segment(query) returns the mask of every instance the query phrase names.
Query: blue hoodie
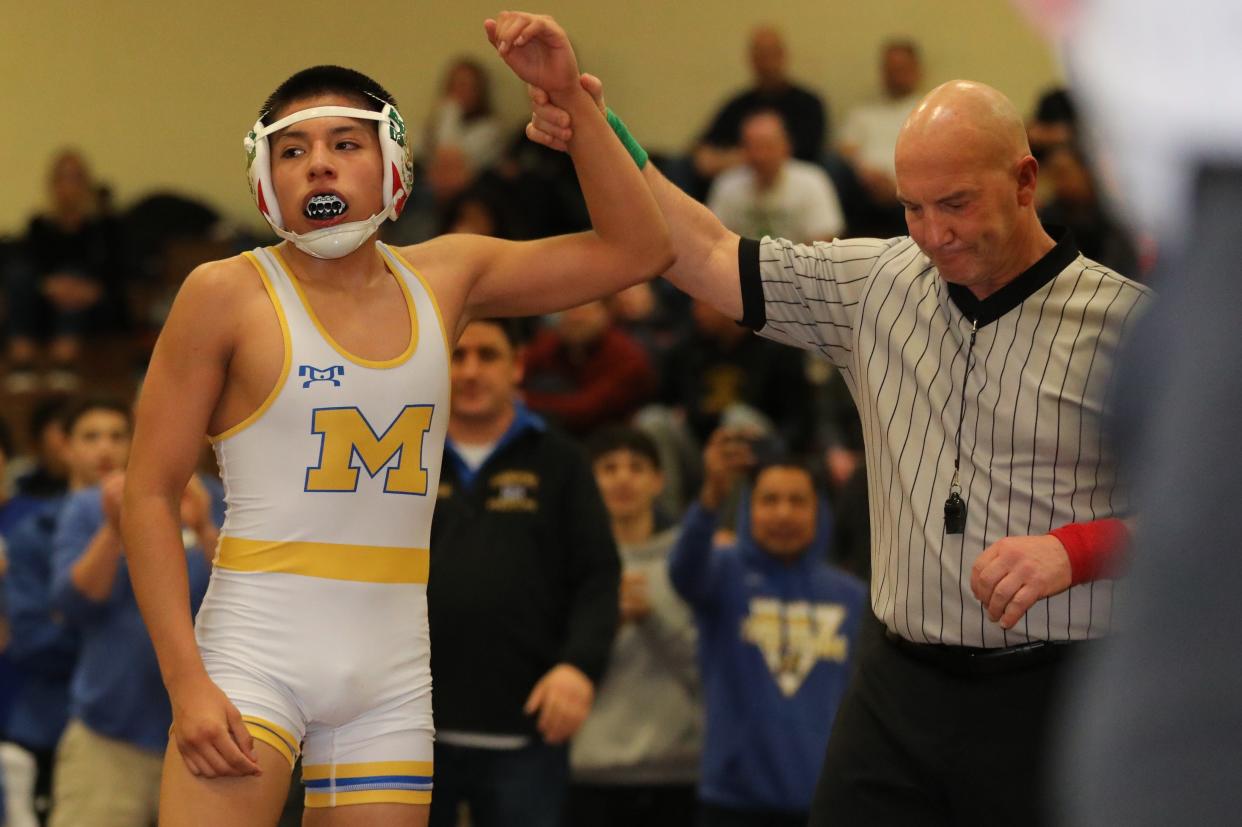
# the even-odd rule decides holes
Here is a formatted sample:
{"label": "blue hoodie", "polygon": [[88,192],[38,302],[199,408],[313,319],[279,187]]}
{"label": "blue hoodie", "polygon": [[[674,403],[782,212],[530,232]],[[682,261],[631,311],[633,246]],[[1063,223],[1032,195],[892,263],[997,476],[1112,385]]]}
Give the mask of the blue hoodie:
{"label": "blue hoodie", "polygon": [[20,682],[5,729],[5,738],[34,750],[49,751],[54,749],[67,722],[70,682],[79,649],[78,635],[53,609],[51,601],[53,538],[62,499],[47,500],[8,533],[9,568],[4,584],[12,636],[8,651]]}
{"label": "blue hoodie", "polygon": [[[158,753],[166,747],[171,720],[171,710],[152,645],[137,604],[124,558],[118,563],[119,569],[110,597],[98,604],[83,596],[72,583],[69,572],[105,521],[100,490],[97,486],[69,495],[61,515],[53,543],[53,605],[81,632],[82,648],[70,689],[70,714],[98,733]],[[196,612],[206,591],[211,566],[198,548],[186,550],[192,612]],[[209,485],[217,525],[222,521],[222,503],[218,486]]]}
{"label": "blue hoodie", "polygon": [[733,547],[711,548],[718,519],[696,502],[683,520],[682,535],[670,558],[670,578],[675,588],[694,608],[699,634],[698,654],[705,697],[706,727],[699,792],[703,801],[727,808],[808,812],[838,704],[848,681],[867,589],[862,582],[826,563],[831,520],[826,504],[820,503],[815,542],[790,564],[760,549],[750,532],[749,503],[744,499],[738,520],[738,541]]}

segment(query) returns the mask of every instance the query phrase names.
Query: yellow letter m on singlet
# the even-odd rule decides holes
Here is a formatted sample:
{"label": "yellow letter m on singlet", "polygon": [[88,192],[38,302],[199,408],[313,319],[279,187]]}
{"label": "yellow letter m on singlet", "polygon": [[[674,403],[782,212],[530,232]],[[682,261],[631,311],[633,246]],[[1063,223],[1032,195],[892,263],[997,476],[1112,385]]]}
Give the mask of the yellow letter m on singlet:
{"label": "yellow letter m on singlet", "polygon": [[372,478],[387,466],[384,492],[425,496],[428,486],[428,474],[422,463],[422,450],[424,437],[430,427],[434,405],[406,405],[382,435],[377,435],[370,423],[357,407],[320,408],[312,411],[312,432],[322,436],[320,463],[307,469],[305,488],[306,492],[352,492],[357,490],[359,471],[355,456]]}

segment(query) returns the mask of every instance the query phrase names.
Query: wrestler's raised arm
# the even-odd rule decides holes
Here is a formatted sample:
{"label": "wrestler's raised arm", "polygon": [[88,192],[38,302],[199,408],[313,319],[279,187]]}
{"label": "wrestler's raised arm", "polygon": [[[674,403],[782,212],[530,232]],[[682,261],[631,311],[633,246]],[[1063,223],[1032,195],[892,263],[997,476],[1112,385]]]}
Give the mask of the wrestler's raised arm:
{"label": "wrestler's raised arm", "polygon": [[572,158],[593,226],[592,231],[531,241],[515,242],[477,236],[446,236],[425,245],[417,253],[422,259],[450,257],[457,270],[465,270],[467,278],[440,287],[440,301],[459,311],[449,311],[459,331],[469,320],[493,316],[532,315],[575,306],[616,292],[659,274],[672,259],[667,227],[648,186],[589,95],[580,85],[577,61],[565,32],[550,17],[507,11],[485,24],[488,37],[500,56],[522,80],[548,90],[549,97],[574,118],[578,133],[564,145]]}

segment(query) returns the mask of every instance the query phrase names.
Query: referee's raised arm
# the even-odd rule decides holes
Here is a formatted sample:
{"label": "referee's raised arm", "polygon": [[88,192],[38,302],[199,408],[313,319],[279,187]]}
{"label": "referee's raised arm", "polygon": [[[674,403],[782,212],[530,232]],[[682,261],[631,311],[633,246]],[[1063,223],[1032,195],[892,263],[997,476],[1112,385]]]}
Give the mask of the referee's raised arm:
{"label": "referee's raised arm", "polygon": [[[817,350],[839,365],[850,352],[854,308],[871,265],[892,245],[889,241],[855,240],[839,245],[800,245],[781,239],[744,239],[724,226],[706,206],[687,195],[647,161],[647,156],[621,121],[604,106],[602,81],[587,73],[581,80],[641,169],[668,224],[674,249],[674,262],[663,275],[679,289],[766,336],[800,348]],[[552,104],[543,89],[529,89],[534,113],[526,131],[529,138],[551,148],[564,150],[573,133],[570,114]],[[841,293],[837,279],[858,286]]]}
{"label": "referee's raised arm", "polygon": [[[651,191],[665,218],[674,242],[674,262],[663,275],[684,292],[711,305],[734,320],[743,321],[744,305],[738,265],[740,236],[726,228],[710,210],[681,191],[648,162],[647,155],[622,122],[605,106],[602,83],[595,75],[585,74],[580,78],[584,89],[591,94],[633,159],[643,171]],[[525,132],[531,140],[553,149],[566,151],[573,134],[572,120],[568,112],[554,105],[546,91],[535,87],[529,87],[533,113]]]}

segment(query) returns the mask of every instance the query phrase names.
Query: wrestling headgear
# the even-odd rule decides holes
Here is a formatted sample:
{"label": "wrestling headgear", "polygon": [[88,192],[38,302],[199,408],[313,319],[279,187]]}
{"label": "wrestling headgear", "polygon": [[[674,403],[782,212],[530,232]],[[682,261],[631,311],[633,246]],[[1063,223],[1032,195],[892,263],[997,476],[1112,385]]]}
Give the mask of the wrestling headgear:
{"label": "wrestling headgear", "polygon": [[[302,251],[321,259],[340,258],[354,251],[387,219],[397,219],[410,193],[413,181],[412,157],[406,139],[405,123],[394,106],[385,102],[382,111],[374,111],[342,106],[319,106],[295,112],[269,125],[265,125],[261,118],[244,139],[250,188],[259,209],[278,236],[291,242]],[[286,230],[272,182],[269,135],[301,121],[321,117],[346,117],[378,121],[378,135],[384,167],[383,191],[385,208],[368,219],[340,224],[299,234]]]}

